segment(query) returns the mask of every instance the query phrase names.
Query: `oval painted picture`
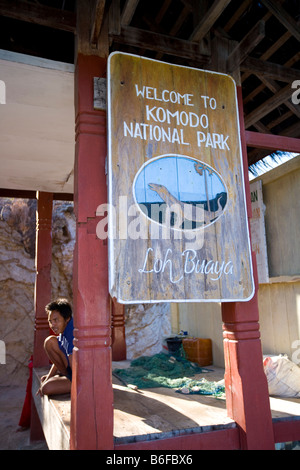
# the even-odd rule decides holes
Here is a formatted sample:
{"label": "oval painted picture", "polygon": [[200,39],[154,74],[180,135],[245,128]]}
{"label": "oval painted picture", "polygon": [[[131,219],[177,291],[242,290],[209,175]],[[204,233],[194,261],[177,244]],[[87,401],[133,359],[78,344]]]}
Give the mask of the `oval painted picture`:
{"label": "oval painted picture", "polygon": [[210,166],[198,160],[182,155],[169,154],[154,158],[143,165],[136,175],[133,185],[133,192],[135,200],[142,212],[150,219],[160,224],[169,226],[174,229],[185,230],[193,230],[207,226],[217,221],[224,211],[227,201],[227,192],[226,187],[220,175]]}

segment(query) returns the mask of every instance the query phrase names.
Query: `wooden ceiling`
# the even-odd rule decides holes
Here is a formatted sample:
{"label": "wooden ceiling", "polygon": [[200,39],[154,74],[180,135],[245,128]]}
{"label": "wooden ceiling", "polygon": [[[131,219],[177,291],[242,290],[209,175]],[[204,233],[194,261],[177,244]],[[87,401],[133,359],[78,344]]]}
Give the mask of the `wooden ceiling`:
{"label": "wooden ceiling", "polygon": [[[246,130],[289,137],[300,138],[300,106],[297,102],[300,98],[300,56],[300,0],[109,0],[83,0],[84,8],[90,9],[89,39],[90,47],[96,51],[104,37],[108,35],[109,52],[117,50],[133,53],[168,62],[232,74],[242,87]],[[74,61],[74,35],[76,31],[76,0],[53,0],[9,1],[0,0],[1,29],[0,48],[7,49],[67,62]],[[248,147],[248,165],[253,164],[271,151]]]}

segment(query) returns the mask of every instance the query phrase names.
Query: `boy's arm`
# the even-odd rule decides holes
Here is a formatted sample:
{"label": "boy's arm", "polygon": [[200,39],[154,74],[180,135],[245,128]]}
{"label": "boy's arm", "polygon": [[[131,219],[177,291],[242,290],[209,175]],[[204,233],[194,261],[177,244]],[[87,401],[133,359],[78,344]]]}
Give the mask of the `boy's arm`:
{"label": "boy's arm", "polygon": [[46,381],[50,378],[57,374],[58,369],[57,368],[53,363],[47,375],[42,376],[41,379],[41,385],[36,393],[36,395],[41,395],[42,397],[41,386],[42,388],[42,383]]}
{"label": "boy's arm", "polygon": [[45,382],[43,381],[47,380],[57,374],[58,370],[56,366],[53,363],[47,375],[42,376],[41,378],[41,382]]}
{"label": "boy's arm", "polygon": [[52,377],[57,374],[58,370],[56,366],[53,363],[52,365],[49,372],[46,377],[47,379],[47,380],[51,377]]}

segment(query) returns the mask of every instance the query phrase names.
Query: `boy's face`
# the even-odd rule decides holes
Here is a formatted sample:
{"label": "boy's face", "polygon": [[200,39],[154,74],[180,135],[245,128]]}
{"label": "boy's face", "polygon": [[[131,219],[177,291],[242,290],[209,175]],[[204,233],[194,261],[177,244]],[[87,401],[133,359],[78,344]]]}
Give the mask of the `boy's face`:
{"label": "boy's face", "polygon": [[56,335],[63,333],[70,319],[65,320],[64,318],[58,311],[54,310],[54,311],[49,312],[48,317],[49,326],[55,334]]}

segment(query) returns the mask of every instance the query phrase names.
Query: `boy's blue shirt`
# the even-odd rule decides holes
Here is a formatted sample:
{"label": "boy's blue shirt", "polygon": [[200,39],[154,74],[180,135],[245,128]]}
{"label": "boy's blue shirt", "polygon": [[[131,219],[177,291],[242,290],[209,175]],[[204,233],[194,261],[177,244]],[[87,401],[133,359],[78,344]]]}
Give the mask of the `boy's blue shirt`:
{"label": "boy's blue shirt", "polygon": [[67,358],[71,353],[72,355],[73,347],[73,337],[74,339],[73,330],[74,329],[73,322],[73,318],[71,318],[71,319],[68,323],[63,333],[61,333],[58,337],[58,343],[61,350],[63,351]]}

